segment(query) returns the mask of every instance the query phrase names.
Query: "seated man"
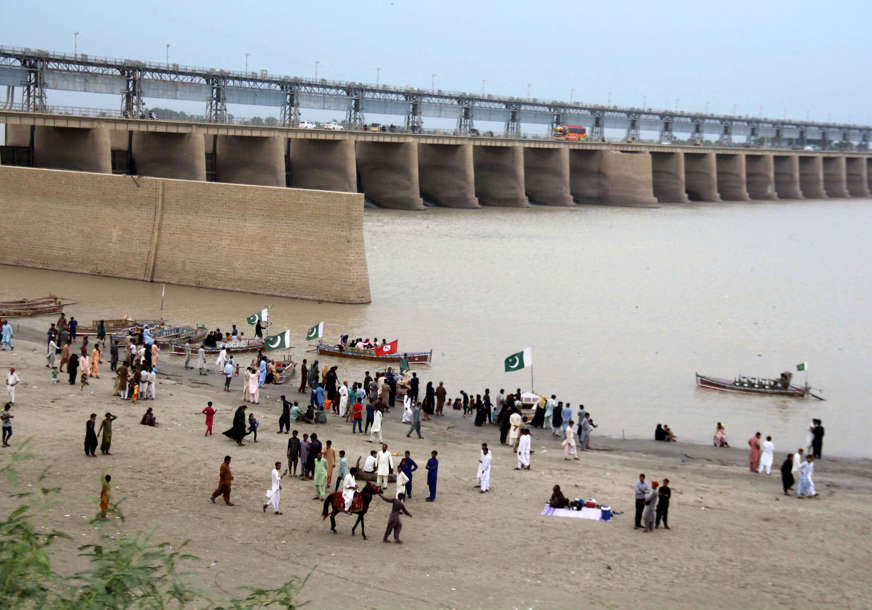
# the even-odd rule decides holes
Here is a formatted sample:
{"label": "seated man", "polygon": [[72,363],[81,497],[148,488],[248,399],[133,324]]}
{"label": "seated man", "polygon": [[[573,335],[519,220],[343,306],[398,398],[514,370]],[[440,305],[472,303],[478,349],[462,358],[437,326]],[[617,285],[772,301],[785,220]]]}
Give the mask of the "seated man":
{"label": "seated man", "polygon": [[658,423],[655,430],[654,437],[654,441],[666,441],[667,439],[666,431],[664,429],[661,424]]}
{"label": "seated man", "polygon": [[143,425],[153,426],[157,426],[156,418],[151,407],[149,407],[143,416],[140,423]]}
{"label": "seated man", "polygon": [[290,410],[290,416],[293,421],[299,420],[301,416],[301,410],[296,400]]}
{"label": "seated man", "polygon": [[377,464],[377,450],[371,450],[370,454],[367,458],[363,467],[363,471],[369,473],[375,473]]}
{"label": "seated man", "polygon": [[553,508],[565,508],[569,505],[569,501],[562,493],[558,484],[553,487],[553,492],[551,497],[547,503]]}
{"label": "seated man", "polygon": [[315,414],[313,406],[310,404],[303,416],[303,421],[307,423],[314,423],[315,419]]}

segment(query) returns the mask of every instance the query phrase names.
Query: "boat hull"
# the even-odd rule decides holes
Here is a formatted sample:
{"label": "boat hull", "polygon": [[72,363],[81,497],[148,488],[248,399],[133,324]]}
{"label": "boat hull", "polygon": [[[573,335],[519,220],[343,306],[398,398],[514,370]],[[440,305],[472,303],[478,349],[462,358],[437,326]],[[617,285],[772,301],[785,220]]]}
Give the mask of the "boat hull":
{"label": "boat hull", "polygon": [[722,391],[747,394],[774,396],[782,396],[800,398],[804,398],[808,393],[808,388],[801,387],[792,385],[787,388],[770,388],[747,386],[739,386],[730,380],[701,375],[697,373],[696,378],[697,386],[701,388]]}
{"label": "boat hull", "polygon": [[319,355],[323,355],[355,359],[392,363],[399,363],[405,354],[407,359],[410,364],[430,364],[432,357],[432,351],[428,352],[406,352],[383,355],[377,355],[371,350],[341,350],[337,348],[323,344],[318,344],[317,349]]}

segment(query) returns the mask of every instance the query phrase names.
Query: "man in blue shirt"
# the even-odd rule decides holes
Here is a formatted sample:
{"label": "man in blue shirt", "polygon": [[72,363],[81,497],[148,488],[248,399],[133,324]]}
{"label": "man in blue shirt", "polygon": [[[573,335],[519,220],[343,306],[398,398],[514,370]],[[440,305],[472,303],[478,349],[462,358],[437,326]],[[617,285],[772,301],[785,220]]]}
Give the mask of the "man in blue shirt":
{"label": "man in blue shirt", "polygon": [[561,428],[562,426],[562,435],[565,440],[566,437],[566,430],[569,425],[573,415],[572,410],[570,403],[566,403],[562,409],[561,413],[562,421]]}
{"label": "man in blue shirt", "polygon": [[406,450],[404,455],[405,461],[403,471],[409,479],[405,486],[406,494],[407,499],[411,499],[412,483],[412,473],[418,469],[418,466],[410,456],[410,451]]}
{"label": "man in blue shirt", "polygon": [[645,474],[641,473],[639,476],[639,481],[636,482],[634,490],[635,492],[635,510],[634,529],[639,529],[642,527],[641,520],[645,505],[646,495],[651,492],[648,484],[645,480]]}
{"label": "man in blue shirt", "polygon": [[365,435],[369,430],[370,426],[374,423],[374,412],[375,408],[371,401],[368,401],[366,405],[366,418],[364,430]]}
{"label": "man in blue shirt", "polygon": [[426,464],[427,476],[427,482],[430,493],[429,497],[424,500],[430,502],[435,501],[438,471],[438,460],[437,458],[438,452],[434,450],[431,453],[431,457]]}

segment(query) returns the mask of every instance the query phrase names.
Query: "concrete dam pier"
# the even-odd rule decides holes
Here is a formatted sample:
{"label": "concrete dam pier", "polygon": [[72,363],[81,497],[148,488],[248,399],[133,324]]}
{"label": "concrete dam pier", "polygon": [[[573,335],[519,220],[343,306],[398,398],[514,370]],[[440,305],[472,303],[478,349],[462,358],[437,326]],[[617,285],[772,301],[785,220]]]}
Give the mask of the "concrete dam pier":
{"label": "concrete dam pier", "polygon": [[641,205],[669,203],[869,197],[872,190],[872,157],[867,151],[810,151],[592,142],[374,132],[349,132],[273,127],[70,116],[0,111],[0,122],[6,121],[5,163],[50,169],[138,175],[150,177],[361,193],[379,207],[407,210],[425,210],[424,197],[434,205],[455,208],[478,208],[484,206],[523,207],[531,205],[570,206],[578,204]]}

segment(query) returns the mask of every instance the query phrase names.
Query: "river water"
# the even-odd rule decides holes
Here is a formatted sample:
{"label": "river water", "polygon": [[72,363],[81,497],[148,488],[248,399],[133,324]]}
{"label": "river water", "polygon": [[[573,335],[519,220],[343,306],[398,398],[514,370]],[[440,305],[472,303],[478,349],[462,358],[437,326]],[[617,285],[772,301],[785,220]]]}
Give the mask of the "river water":
{"label": "river water", "polygon": [[[420,213],[367,209],[365,227],[373,301],[368,305],[337,305],[168,285],[163,316],[174,323],[202,322],[228,330],[232,322],[251,332],[243,318],[268,304],[276,325],[291,328],[296,360],[307,356],[301,334],[320,319],[325,321],[328,340],[345,331],[353,336],[399,338],[401,351],[434,350],[433,366],[416,369],[425,380],[444,380],[450,393],[530,387],[530,371],[503,373],[503,358],[527,346],[533,347],[533,388],[588,407],[599,427],[596,434],[649,438],[657,422],[669,424],[680,440],[709,443],[717,420],[725,423],[731,443],[742,447],[755,431],[771,434],[779,452],[803,446],[811,417],[822,417],[826,431],[824,453],[870,457],[867,377],[872,349],[868,309],[872,303],[872,283],[866,261],[872,260],[872,200],[844,200],[667,205],[654,209],[595,206],[465,211],[436,208]],[[84,322],[101,317],[159,317],[161,285],[0,266],[0,293],[5,297],[53,293],[82,301],[67,310]],[[732,379],[737,374],[775,376],[808,360],[810,383],[827,397],[827,402],[735,395],[696,389],[694,371]]]}

